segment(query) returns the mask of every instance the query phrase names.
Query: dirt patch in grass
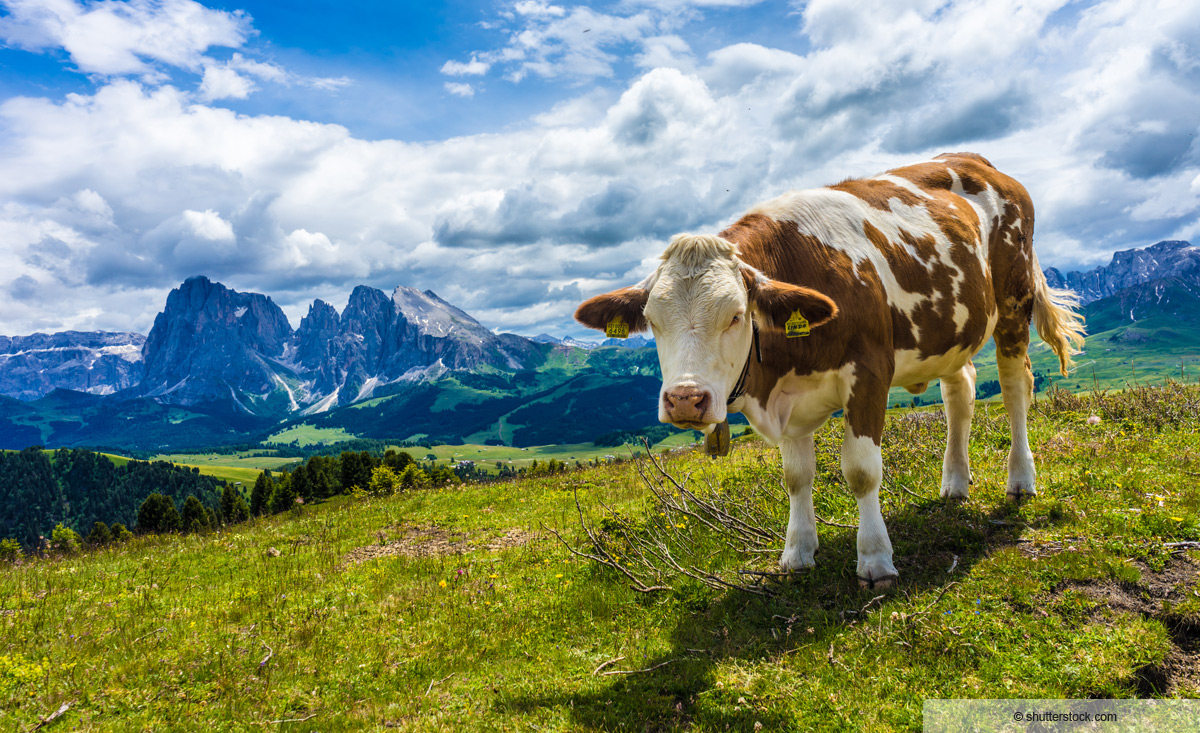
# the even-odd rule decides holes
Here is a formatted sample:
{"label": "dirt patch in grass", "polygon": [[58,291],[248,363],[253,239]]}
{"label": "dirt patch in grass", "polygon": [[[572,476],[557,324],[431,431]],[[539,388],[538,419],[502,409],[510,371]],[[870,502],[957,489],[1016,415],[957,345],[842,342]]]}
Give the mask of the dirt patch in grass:
{"label": "dirt patch in grass", "polygon": [[432,525],[390,527],[378,533],[379,543],[355,548],[343,557],[342,566],[346,567],[370,560],[393,556],[400,556],[414,558],[459,555],[478,550],[499,551],[525,545],[539,538],[537,533],[518,528],[508,529],[497,535],[487,530],[468,533]]}
{"label": "dirt patch in grass", "polygon": [[1101,581],[1067,581],[1054,591],[1057,595],[1071,588],[1100,603],[1094,614],[1097,621],[1105,622],[1106,610],[1136,614],[1161,621],[1172,638],[1172,649],[1162,664],[1148,665],[1137,670],[1138,696],[1192,696],[1200,694],[1200,613],[1177,613],[1176,607],[1188,600],[1195,601],[1194,595],[1200,575],[1200,564],[1185,555],[1172,557],[1161,572],[1155,572],[1142,563],[1135,563],[1143,575],[1138,583],[1111,580]]}

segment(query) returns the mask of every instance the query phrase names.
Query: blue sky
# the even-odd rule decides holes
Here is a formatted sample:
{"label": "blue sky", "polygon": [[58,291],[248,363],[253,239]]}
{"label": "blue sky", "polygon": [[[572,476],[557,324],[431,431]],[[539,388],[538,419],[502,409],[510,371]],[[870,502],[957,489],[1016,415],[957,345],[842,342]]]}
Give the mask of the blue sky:
{"label": "blue sky", "polygon": [[1031,189],[1038,211],[1036,245],[1043,264],[1076,269],[1106,262],[1112,252],[1169,238],[1197,239],[1200,219],[1200,4],[1178,0],[907,0],[626,0],[593,4],[518,0],[405,3],[385,2],[199,3],[192,0],[0,0],[0,334],[69,329],[148,330],[169,289],[195,273],[274,297],[296,326],[315,297],[341,308],[355,284],[432,289],[498,330],[581,336],[569,315],[582,297],[641,279],[673,232],[718,230],[754,203],[792,188],[820,185],[957,150],[979,151]]}

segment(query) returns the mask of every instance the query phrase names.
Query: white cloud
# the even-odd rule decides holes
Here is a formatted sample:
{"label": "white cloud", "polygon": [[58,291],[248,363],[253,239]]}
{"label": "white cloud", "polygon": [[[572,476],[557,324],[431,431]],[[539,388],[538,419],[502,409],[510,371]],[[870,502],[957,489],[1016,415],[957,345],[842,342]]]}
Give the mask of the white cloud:
{"label": "white cloud", "polygon": [[441,73],[446,75],[455,76],[480,75],[486,74],[492,64],[480,60],[473,56],[469,62],[458,62],[453,60],[445,62],[441,68]]}
{"label": "white cloud", "polygon": [[200,67],[206,51],[213,46],[240,47],[251,33],[249,18],[240,12],[228,12],[207,8],[191,0],[131,0],[81,4],[71,0],[4,0],[9,15],[0,19],[0,37],[12,46],[37,51],[59,47],[64,48],[81,72],[109,75],[149,73],[153,62],[195,71]]}
{"label": "white cloud", "polygon": [[199,239],[214,242],[232,242],[236,239],[233,228],[231,223],[225,220],[215,211],[208,209],[202,212],[191,210],[185,210],[182,215],[183,222],[193,235]]}
{"label": "white cloud", "polygon": [[447,82],[443,85],[447,92],[456,96],[467,98],[473,97],[475,93],[473,86],[467,83]]}
{"label": "white cloud", "polygon": [[246,99],[255,88],[254,83],[231,68],[211,65],[205,67],[201,84],[199,91],[201,99],[208,101],[231,98],[236,99]]}

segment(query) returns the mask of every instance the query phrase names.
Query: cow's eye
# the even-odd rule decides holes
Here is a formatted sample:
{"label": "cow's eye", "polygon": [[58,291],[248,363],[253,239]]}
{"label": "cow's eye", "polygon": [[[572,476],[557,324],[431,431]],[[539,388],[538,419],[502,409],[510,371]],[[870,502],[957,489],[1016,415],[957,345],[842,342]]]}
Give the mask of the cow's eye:
{"label": "cow's eye", "polygon": [[730,327],[734,326],[741,322],[743,316],[739,315],[735,315],[731,320]]}

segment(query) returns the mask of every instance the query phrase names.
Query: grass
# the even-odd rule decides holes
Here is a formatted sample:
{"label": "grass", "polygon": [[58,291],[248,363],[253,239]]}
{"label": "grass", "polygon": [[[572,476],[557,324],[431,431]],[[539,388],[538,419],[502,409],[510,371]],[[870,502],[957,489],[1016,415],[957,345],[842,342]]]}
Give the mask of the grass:
{"label": "grass", "polygon": [[[452,445],[436,445],[428,449],[421,447],[392,447],[408,452],[416,458],[423,460],[429,455],[434,455],[439,462],[468,460],[475,461],[479,467],[493,473],[497,461],[515,468],[528,468],[534,460],[544,464],[553,458],[574,465],[576,460],[585,463],[594,459],[604,459],[608,456],[628,458],[633,450],[640,448],[629,445],[610,447],[595,446],[591,443],[536,446],[526,448],[472,444]],[[680,431],[654,445],[654,450],[683,447],[695,442],[691,431]],[[745,426],[733,426],[733,434],[738,434]]]}
{"label": "grass", "polygon": [[251,486],[264,469],[275,471],[281,468],[290,468],[301,463],[301,458],[260,455],[266,451],[250,451],[233,454],[165,454],[157,456],[152,460],[167,461],[181,466],[199,468],[201,474],[208,475],[234,482],[240,481],[247,486]]}
{"label": "grass", "polygon": [[[999,405],[979,404],[971,449],[975,479],[970,500],[950,503],[937,498],[944,423],[933,412],[905,410],[891,415],[885,445],[884,513],[896,552],[900,586],[887,594],[859,590],[855,578],[855,530],[822,524],[817,568],[768,584],[770,596],[715,589],[667,572],[659,578],[670,590],[637,594],[617,572],[576,558],[541,528],[558,528],[575,547],[586,549],[573,496],[601,527],[615,509],[637,531],[654,532],[659,510],[631,465],[606,465],[561,476],[360,500],[345,497],[214,534],[136,538],[125,546],[16,565],[0,573],[0,729],[26,730],[64,703],[72,705],[58,726],[84,730],[242,730],[307,718],[302,730],[611,730],[829,730],[917,730],[924,698],[1200,696],[1197,678],[1185,672],[1200,619],[1199,559],[1163,544],[1200,539],[1196,405],[1200,390],[1174,387],[1087,398],[1041,396],[1030,422],[1042,493],[1017,507],[1003,500],[1008,431]],[[687,450],[664,458],[668,471],[742,501],[774,495],[762,510],[776,532],[785,520],[778,452],[752,438],[736,441],[732,456],[715,462]],[[839,421],[818,435],[817,515],[850,526],[858,518],[838,472]],[[692,521],[674,539],[685,561],[731,575],[740,567],[770,570],[777,556],[725,548],[710,557],[713,535]],[[406,554],[391,554],[417,529],[425,539]],[[517,531],[539,535],[528,542],[492,544]],[[374,560],[347,565],[347,554],[375,550]]]}
{"label": "grass", "polygon": [[323,443],[328,444],[355,439],[359,437],[341,428],[321,428],[305,423],[287,429],[274,434],[265,440],[264,444],[289,444],[294,442],[301,446],[305,446]]}

